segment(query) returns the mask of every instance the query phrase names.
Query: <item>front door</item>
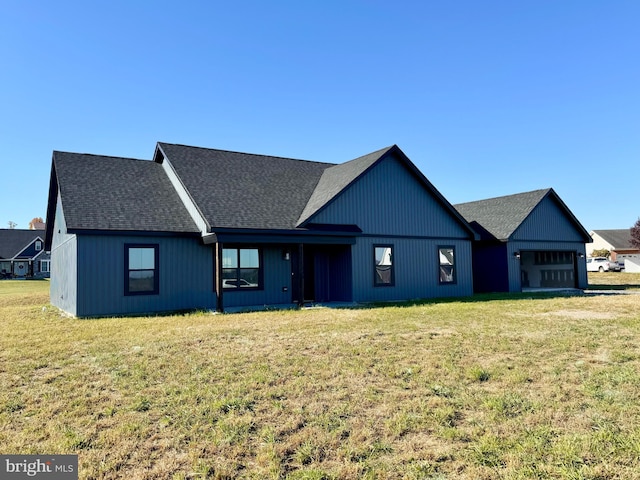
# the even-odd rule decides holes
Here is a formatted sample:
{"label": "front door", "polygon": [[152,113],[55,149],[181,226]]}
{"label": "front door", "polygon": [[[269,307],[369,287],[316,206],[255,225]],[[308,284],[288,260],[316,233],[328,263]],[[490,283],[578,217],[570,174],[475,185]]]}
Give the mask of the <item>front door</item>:
{"label": "front door", "polygon": [[352,300],[351,245],[303,245],[305,246],[292,248],[291,266],[292,270],[292,302],[299,303],[302,299],[305,303],[312,302],[331,302],[340,301],[344,302]]}
{"label": "front door", "polygon": [[26,276],[28,272],[27,263],[28,262],[14,262],[13,266],[14,270],[14,275],[17,276],[22,277]]}

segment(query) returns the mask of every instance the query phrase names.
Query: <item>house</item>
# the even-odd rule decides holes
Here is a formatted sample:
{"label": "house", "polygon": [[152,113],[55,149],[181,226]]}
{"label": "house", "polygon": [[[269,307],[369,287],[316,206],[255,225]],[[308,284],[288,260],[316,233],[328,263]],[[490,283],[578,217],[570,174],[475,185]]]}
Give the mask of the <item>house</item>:
{"label": "house", "polygon": [[152,161],[54,151],[52,161],[47,215],[46,246],[52,253],[51,303],[79,317],[136,314],[193,309],[214,309],[221,311],[262,306],[287,306],[321,302],[369,302],[472,295],[473,291],[472,244],[477,234],[396,145],[341,164],[324,163],[163,143],[157,143]]}
{"label": "house", "polygon": [[19,229],[0,229],[0,278],[42,278],[49,277],[50,267],[50,255],[45,251],[44,244],[44,232],[42,231]]}
{"label": "house", "polygon": [[625,229],[599,230],[594,230],[589,233],[593,243],[587,250],[589,254],[595,250],[607,249],[610,253],[610,261],[625,262],[625,271],[629,272],[634,271],[640,271],[640,249],[634,248],[631,244],[631,228]]}
{"label": "house", "polygon": [[454,206],[480,235],[480,240],[473,245],[474,288],[476,292],[518,292],[530,288],[587,288],[587,277],[585,255],[585,243],[591,239],[586,231],[553,189],[545,189],[460,204]]}

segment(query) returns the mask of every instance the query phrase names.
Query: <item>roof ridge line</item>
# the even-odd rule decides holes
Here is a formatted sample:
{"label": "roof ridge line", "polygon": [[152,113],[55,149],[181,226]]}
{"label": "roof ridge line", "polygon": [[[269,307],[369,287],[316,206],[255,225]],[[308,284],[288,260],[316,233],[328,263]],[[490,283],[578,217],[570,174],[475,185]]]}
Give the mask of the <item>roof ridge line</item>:
{"label": "roof ridge line", "polygon": [[327,162],[323,162],[312,160],[287,157],[265,154],[246,152],[231,150],[197,146],[165,142],[158,142],[158,144],[169,145],[188,148],[203,150],[214,151],[226,153],[246,155],[250,156],[259,157],[266,157],[270,158],[294,161],[311,163],[320,164],[331,166],[340,165],[335,163]]}
{"label": "roof ridge line", "polygon": [[126,157],[111,155],[107,155],[88,153],[72,152],[57,150],[53,150],[54,157],[56,153],[70,155],[82,156],[86,156],[110,159],[128,160],[152,162],[152,160],[148,159],[136,158],[130,157]]}

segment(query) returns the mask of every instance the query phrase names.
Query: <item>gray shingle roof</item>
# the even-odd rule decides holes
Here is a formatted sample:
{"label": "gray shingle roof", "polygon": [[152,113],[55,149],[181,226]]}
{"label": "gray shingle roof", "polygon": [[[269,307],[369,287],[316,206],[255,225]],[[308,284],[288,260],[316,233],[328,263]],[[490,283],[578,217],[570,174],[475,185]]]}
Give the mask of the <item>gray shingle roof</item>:
{"label": "gray shingle roof", "polygon": [[493,238],[501,240],[507,240],[523,222],[544,197],[554,190],[551,189],[543,189],[533,191],[454,205],[460,213],[478,232],[483,240]]}
{"label": "gray shingle roof", "polygon": [[317,212],[329,202],[339,193],[348,186],[384,155],[393,147],[388,147],[341,164],[332,166],[325,169],[321,176],[317,185],[297,223],[302,223],[308,219]]}
{"label": "gray shingle roof", "polygon": [[598,234],[600,237],[613,246],[613,248],[618,250],[625,249],[629,249],[633,248],[630,242],[631,238],[631,229],[629,228],[627,229],[599,230],[593,230],[593,232]]}
{"label": "gray shingle roof", "polygon": [[67,228],[71,230],[106,230],[197,233],[197,228],[160,165],[151,161],[54,151],[53,166],[60,192]]}
{"label": "gray shingle roof", "polygon": [[168,159],[210,227],[270,229],[295,229],[302,212],[313,193],[324,171],[333,164],[235,152],[163,143],[159,143],[158,147],[163,156]]}
{"label": "gray shingle roof", "polygon": [[9,259],[13,258],[30,244],[37,238],[39,237],[44,240],[45,231],[39,230],[13,229],[0,229],[0,259]]}

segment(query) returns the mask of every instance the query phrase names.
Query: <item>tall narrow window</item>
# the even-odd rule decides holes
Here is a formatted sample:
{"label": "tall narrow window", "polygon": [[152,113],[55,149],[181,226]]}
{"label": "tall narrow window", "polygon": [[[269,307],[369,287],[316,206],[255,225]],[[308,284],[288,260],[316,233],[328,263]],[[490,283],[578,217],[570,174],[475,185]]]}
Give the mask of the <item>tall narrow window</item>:
{"label": "tall narrow window", "polygon": [[42,242],[40,240],[36,240],[35,245],[35,250],[37,251],[41,251],[42,249]]}
{"label": "tall narrow window", "polygon": [[257,289],[261,287],[260,251],[255,248],[223,248],[222,257],[222,266],[223,288],[228,289],[245,289],[250,288]]}
{"label": "tall narrow window", "polygon": [[456,283],[455,256],[455,251],[454,247],[439,247],[439,284],[449,284]]}
{"label": "tall narrow window", "polygon": [[393,252],[393,245],[374,245],[374,286],[394,286]]}
{"label": "tall narrow window", "polygon": [[125,244],[125,295],[146,295],[159,293],[159,271],[158,266],[159,260],[158,249],[158,245],[143,245]]}

